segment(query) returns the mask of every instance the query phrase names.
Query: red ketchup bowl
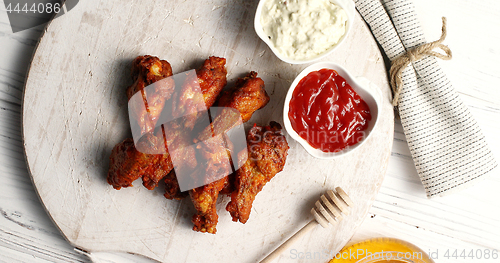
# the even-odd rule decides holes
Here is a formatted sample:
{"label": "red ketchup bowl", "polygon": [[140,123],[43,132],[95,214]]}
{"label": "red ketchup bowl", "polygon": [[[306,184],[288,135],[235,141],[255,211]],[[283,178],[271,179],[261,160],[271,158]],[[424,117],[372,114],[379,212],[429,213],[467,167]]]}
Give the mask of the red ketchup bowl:
{"label": "red ketchup bowl", "polygon": [[286,96],[283,115],[285,128],[290,136],[301,144],[310,155],[323,159],[331,159],[348,154],[361,146],[370,136],[378,121],[380,94],[376,86],[365,80],[357,81],[342,67],[332,62],[319,62],[304,69],[294,80]]}

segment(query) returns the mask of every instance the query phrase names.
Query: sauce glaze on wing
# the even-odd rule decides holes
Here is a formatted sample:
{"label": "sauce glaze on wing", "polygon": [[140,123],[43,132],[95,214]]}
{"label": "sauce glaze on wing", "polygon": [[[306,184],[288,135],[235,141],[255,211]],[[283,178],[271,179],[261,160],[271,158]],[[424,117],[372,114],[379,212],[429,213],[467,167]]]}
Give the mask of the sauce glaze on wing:
{"label": "sauce glaze on wing", "polygon": [[249,217],[253,201],[258,193],[263,189],[264,185],[272,179],[278,172],[282,171],[286,161],[287,154],[289,147],[285,137],[282,132],[282,128],[280,124],[272,121],[269,126],[260,127],[255,125],[249,132],[247,138],[249,157],[245,163],[236,173],[234,185],[235,189],[231,194],[231,201],[226,205],[226,210],[230,212],[233,221],[239,221],[242,223],[246,223]]}

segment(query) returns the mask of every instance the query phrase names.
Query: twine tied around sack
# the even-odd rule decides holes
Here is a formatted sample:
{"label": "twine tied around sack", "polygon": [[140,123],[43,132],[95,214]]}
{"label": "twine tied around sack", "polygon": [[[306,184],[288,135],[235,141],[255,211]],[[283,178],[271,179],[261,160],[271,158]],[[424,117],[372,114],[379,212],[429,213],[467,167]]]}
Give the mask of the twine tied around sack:
{"label": "twine tied around sack", "polygon": [[[409,50],[405,53],[395,59],[391,62],[390,75],[390,83],[394,94],[392,104],[393,106],[397,106],[400,95],[402,88],[403,83],[402,78],[402,73],[405,68],[412,62],[419,60],[427,56],[433,56],[445,60],[450,60],[452,57],[452,53],[450,49],[445,45],[441,44],[444,40],[446,36],[447,32],[446,27],[446,18],[442,16],[442,34],[440,38],[436,41],[429,43],[423,44],[419,46]],[[446,53],[442,54],[432,50],[436,48],[439,48]]]}

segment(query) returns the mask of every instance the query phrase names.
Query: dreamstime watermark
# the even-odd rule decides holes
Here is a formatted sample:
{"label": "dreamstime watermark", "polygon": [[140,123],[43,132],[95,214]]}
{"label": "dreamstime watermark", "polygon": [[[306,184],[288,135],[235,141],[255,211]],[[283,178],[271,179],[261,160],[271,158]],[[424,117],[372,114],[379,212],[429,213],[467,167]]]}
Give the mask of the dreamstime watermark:
{"label": "dreamstime watermark", "polygon": [[79,0],[4,0],[5,10],[8,16],[11,28],[14,33],[45,24],[54,19],[68,12],[78,4]]}

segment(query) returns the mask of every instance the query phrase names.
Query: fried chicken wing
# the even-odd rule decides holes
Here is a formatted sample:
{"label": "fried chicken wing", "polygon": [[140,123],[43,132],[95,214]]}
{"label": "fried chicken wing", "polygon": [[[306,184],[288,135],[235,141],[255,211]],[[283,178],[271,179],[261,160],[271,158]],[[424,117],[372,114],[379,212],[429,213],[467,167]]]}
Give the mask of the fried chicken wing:
{"label": "fried chicken wing", "polygon": [[[142,147],[135,147],[132,139],[128,139],[114,147],[110,159],[110,167],[108,173],[108,182],[116,189],[132,186],[133,181],[142,177],[144,186],[150,190],[155,188],[160,180],[169,174],[173,167],[172,159],[179,161],[185,159],[186,167],[194,167],[196,160],[193,149],[186,148],[182,146],[191,144],[192,139],[185,130],[180,130],[180,126],[166,126],[168,137],[163,145],[164,149],[168,149],[167,145],[182,150],[176,151],[175,156],[170,156],[169,152],[161,154],[146,154],[140,151]],[[131,103],[131,109],[143,135],[141,139],[143,147],[157,153],[166,151],[149,148],[149,144],[161,143],[162,133],[157,137],[151,135],[167,101],[172,95],[175,86],[172,79],[164,79],[172,75],[172,70],[169,63],[156,57],[146,55],[137,57],[133,62],[132,69],[132,78],[134,82],[127,90],[127,95],[130,100],[136,92],[141,92],[142,101],[138,99],[137,103]],[[217,96],[226,82],[225,59],[212,57],[205,61],[204,65],[197,72],[197,76],[203,94],[197,99],[201,99],[203,104],[213,104],[213,98]],[[182,100],[186,103],[185,108],[189,109],[190,101]],[[187,81],[185,87],[189,87],[191,83]],[[206,97],[207,102],[203,101]],[[149,142],[150,138],[154,140]]]}
{"label": "fried chicken wing", "polygon": [[[172,70],[171,66],[168,61],[164,60],[160,60],[158,57],[154,57],[149,55],[139,56],[132,62],[131,74],[134,83],[126,89],[126,93],[129,100],[136,92],[142,90],[149,85],[165,78],[172,76]],[[163,94],[166,96],[166,100],[168,100],[173,91],[173,87],[168,87],[172,89],[169,94],[167,93]]]}
{"label": "fried chicken wing", "polygon": [[[163,138],[165,146],[165,153],[160,155],[157,162],[152,162],[150,166],[146,170],[142,178],[143,180],[143,185],[150,190],[154,189],[158,184],[158,182],[168,175],[174,168],[178,171],[182,171],[185,173],[190,173],[197,166],[196,152],[194,148],[189,146],[193,144],[193,135],[185,131],[183,127],[178,124],[183,122],[182,118],[179,120],[167,123],[162,126],[162,129],[158,129],[158,137]],[[165,189],[170,192],[173,190]]]}
{"label": "fried chicken wing", "polygon": [[[204,185],[189,191],[191,199],[198,213],[193,216],[192,221],[194,225],[192,230],[215,234],[218,218],[216,206],[216,202],[220,191],[225,188],[229,184],[227,175],[232,173],[231,156],[225,141],[224,130],[220,133],[211,135],[205,131],[200,138],[202,142],[199,146],[200,158],[204,160],[197,167],[197,174],[191,177],[200,180],[205,180]],[[217,131],[214,121],[207,130]],[[222,122],[228,118],[221,117],[217,119]],[[218,125],[226,124],[230,127],[234,121],[230,123],[226,122]]]}
{"label": "fried chicken wing", "polygon": [[211,57],[206,60],[200,69],[196,70],[196,79],[189,79],[193,76],[188,76],[182,88],[178,90],[174,96],[176,98],[173,102],[173,107],[172,112],[173,118],[178,118],[185,115],[186,121],[184,126],[191,129],[193,128],[197,119],[205,112],[202,112],[212,106],[222,89],[227,83],[226,77],[227,73],[225,66],[225,58]]}
{"label": "fried chicken wing", "polygon": [[287,153],[289,148],[286,139],[281,130],[281,125],[275,122],[271,122],[269,126],[262,127],[254,126],[249,132],[247,138],[249,157],[245,163],[240,169],[236,171],[235,184],[236,189],[231,195],[231,200],[226,207],[226,210],[230,212],[233,221],[247,222],[255,196],[261,191],[265,184],[273,178],[278,172],[282,171],[286,161]]}
{"label": "fried chicken wing", "polygon": [[108,171],[107,180],[108,183],[118,190],[124,187],[128,187],[132,186],[132,182],[139,178],[144,171],[150,166],[150,160],[147,155],[139,152],[135,149],[134,143],[132,138],[128,138],[114,146],[110,158],[110,166]]}
{"label": "fried chicken wing", "polygon": [[[172,70],[170,65],[167,61],[151,56],[147,55],[138,57],[133,61],[132,70],[132,78],[134,82],[126,91],[129,101],[136,92],[141,92],[142,100],[135,100],[129,105],[132,107],[131,111],[141,131],[141,135],[153,130],[160,116],[166,101],[171,98],[175,86],[172,79],[165,79],[172,76]],[[148,85],[152,86],[145,89]]]}
{"label": "fried chicken wing", "polygon": [[[140,139],[136,148],[132,139],[130,138],[115,146],[110,157],[110,168],[108,172],[108,182],[117,189],[132,186],[132,182],[142,176],[143,184],[147,189],[151,190],[157,187],[159,181],[168,175],[173,169],[175,159],[176,169],[194,169],[196,162],[195,150],[191,147],[185,147],[192,144],[192,139],[189,133],[184,133],[181,126],[174,125],[164,127],[170,132],[170,137],[164,136],[164,130],[158,128],[155,134],[148,133]],[[171,152],[166,151],[167,145],[176,150]],[[147,154],[143,152],[162,153],[164,154]]]}
{"label": "fried chicken wing", "polygon": [[258,78],[256,72],[253,71],[243,78],[238,80],[233,88],[223,92],[217,102],[217,106],[226,107],[230,107],[236,109],[240,112],[243,122],[247,122],[255,111],[264,107],[271,100],[265,90],[264,81],[260,78]]}
{"label": "fried chicken wing", "polygon": [[[234,145],[227,135],[226,132],[243,123],[249,120],[253,113],[266,105],[269,101],[269,97],[264,88],[264,83],[261,79],[256,77],[257,72],[251,72],[245,77],[237,81],[234,87],[222,94],[217,101],[218,110],[211,109],[211,113],[213,121],[210,125],[200,132],[196,141],[204,142],[200,146],[203,157],[207,160],[207,172],[211,170],[211,166],[215,165],[230,157],[232,151],[240,152],[246,145],[238,149],[234,149]],[[222,148],[221,142],[225,143]]]}
{"label": "fried chicken wing", "polygon": [[206,60],[203,65],[197,72],[198,79],[201,90],[203,94],[204,101],[207,108],[211,107],[215,102],[221,91],[227,83],[226,74],[227,76],[227,71],[225,67],[226,59],[218,57],[210,57]]}
{"label": "fried chicken wing", "polygon": [[[110,165],[107,178],[108,183],[118,190],[122,187],[128,187],[132,186],[132,182],[144,175],[144,174],[150,167],[155,165],[163,156],[158,154],[146,154],[137,150],[135,146],[132,138],[128,138],[116,145],[113,149],[110,158]],[[144,148],[148,148],[152,151],[157,151],[163,144],[163,139],[153,135],[151,132],[145,136],[145,138],[139,142],[138,146]]]}
{"label": "fried chicken wing", "polygon": [[219,195],[230,195],[234,190],[235,192],[235,185],[234,187],[235,181],[236,172],[234,172],[227,176],[227,182],[224,187],[219,193]]}
{"label": "fried chicken wing", "polygon": [[194,225],[193,228],[194,231],[205,232],[213,234],[217,233],[216,232],[216,227],[218,220],[218,218],[216,206],[216,202],[220,191],[226,186],[227,182],[227,178],[225,177],[221,179],[204,186],[193,189],[188,192],[194,205],[198,213],[193,216],[192,221]]}
{"label": "fried chicken wing", "polygon": [[[110,158],[110,165],[107,178],[108,183],[116,189],[123,187],[130,187],[135,180],[142,177],[144,186],[150,190],[157,186],[158,182],[172,170],[172,164],[168,152],[163,154],[149,154],[164,152],[165,144],[162,134],[158,129],[154,131],[155,125],[166,102],[171,96],[174,90],[174,85],[169,81],[158,82],[172,75],[172,70],[170,65],[167,61],[147,55],[138,57],[133,61],[131,69],[133,84],[127,88],[126,93],[129,101],[135,93],[141,92],[142,100],[138,100],[139,103],[131,103],[132,111],[143,136],[137,144],[137,149],[134,143],[133,139],[129,138],[116,145],[112,151]],[[150,85],[157,84],[147,89],[152,92],[146,92],[145,88]]]}
{"label": "fried chicken wing", "polygon": [[[232,172],[228,151],[223,139],[223,134],[213,134],[214,130],[218,130],[212,124],[205,129],[199,137],[194,141],[201,142],[197,147],[198,157],[201,161],[197,163],[196,169],[193,172],[187,179],[190,180],[204,180],[199,182],[202,186],[196,188],[189,191],[189,195],[198,213],[193,216],[192,221],[194,225],[192,230],[215,234],[218,217],[216,209],[216,202],[220,191],[228,184],[226,175]],[[180,199],[186,196],[184,192],[180,192],[179,181],[183,180],[186,178],[178,178],[174,169],[165,180],[167,190],[164,196],[169,199]],[[219,120],[220,125],[223,125],[221,117]],[[224,128],[219,126],[217,128]],[[225,177],[220,178],[221,175]]]}
{"label": "fried chicken wing", "polygon": [[[202,114],[200,111],[205,110],[213,105],[220,92],[227,82],[226,76],[227,72],[225,67],[226,59],[217,57],[209,57],[204,63],[196,72],[196,76],[201,93],[197,93],[196,84],[190,79],[186,79],[184,86],[173,96],[177,99],[173,101],[172,108],[172,114],[175,119],[183,116],[183,126],[190,130],[195,126],[196,122]],[[169,199],[179,199],[188,195],[181,192],[178,182],[176,172],[172,171],[165,179],[166,190],[165,197]],[[187,162],[197,160],[189,153],[188,157],[184,157]]]}
{"label": "fried chicken wing", "polygon": [[[211,183],[215,183],[215,179],[210,179],[222,174],[227,174],[228,171],[231,172],[231,166],[223,165],[222,159],[227,156],[225,147],[221,147],[221,144],[216,141],[212,140],[201,143],[197,150],[198,156],[203,162],[197,162],[194,149],[191,147],[176,146],[180,149],[174,153],[180,155],[176,158],[184,158],[179,162],[181,167],[178,166],[165,177],[166,190],[165,197],[168,199],[181,199],[187,196],[187,191],[182,193],[179,184],[183,180],[204,180],[201,184],[207,185]],[[195,208],[198,201],[207,201],[207,199],[201,200],[194,198]],[[182,177],[178,177],[177,174],[180,170],[182,174]],[[221,148],[225,152],[221,155]],[[198,193],[204,190],[198,189]],[[214,199],[217,199],[215,195]]]}
{"label": "fried chicken wing", "polygon": [[[232,174],[231,161],[229,150],[225,146],[216,142],[214,143],[204,143],[201,152],[206,161],[204,165],[198,166],[199,172],[203,172],[208,183],[202,186],[189,191],[189,195],[198,213],[192,216],[193,227],[193,231],[205,232],[215,234],[218,221],[216,202],[220,192],[224,189],[230,189],[230,183],[228,174]],[[220,178],[220,179],[213,181],[213,178]]]}

